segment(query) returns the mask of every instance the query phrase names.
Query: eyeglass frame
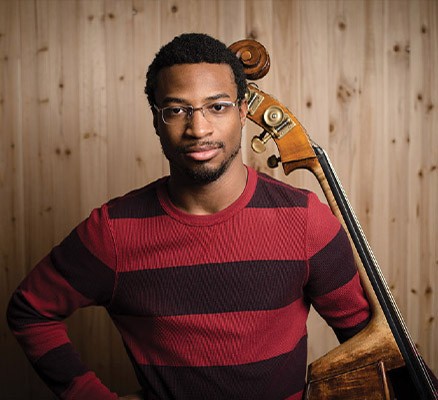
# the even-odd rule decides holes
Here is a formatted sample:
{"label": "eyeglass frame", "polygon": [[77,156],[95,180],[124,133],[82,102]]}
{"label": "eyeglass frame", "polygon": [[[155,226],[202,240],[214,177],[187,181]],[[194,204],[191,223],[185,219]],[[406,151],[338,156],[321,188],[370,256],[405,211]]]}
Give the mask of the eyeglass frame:
{"label": "eyeglass frame", "polygon": [[155,110],[161,114],[162,121],[167,125],[176,125],[176,123],[170,123],[165,121],[163,111],[167,109],[174,108],[181,108],[187,110],[184,122],[187,123],[191,121],[195,112],[200,110],[202,114],[207,121],[211,123],[206,117],[204,108],[207,106],[217,104],[226,104],[232,107],[240,106],[241,99],[237,98],[234,102],[223,100],[225,101],[219,101],[219,100],[206,103],[200,107],[195,107],[192,105],[168,106],[160,108],[155,103],[153,106]]}

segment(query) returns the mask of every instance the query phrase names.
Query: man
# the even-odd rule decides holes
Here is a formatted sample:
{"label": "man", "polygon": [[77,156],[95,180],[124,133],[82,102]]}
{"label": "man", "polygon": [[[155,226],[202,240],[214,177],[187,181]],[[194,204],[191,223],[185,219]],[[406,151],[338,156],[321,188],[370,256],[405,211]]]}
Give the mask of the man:
{"label": "man", "polygon": [[98,304],[105,307],[121,334],[146,399],[300,399],[303,393],[306,367],[306,318],[311,303],[334,329],[342,342],[366,326],[369,319],[369,307],[360,284],[347,238],[339,223],[314,194],[288,186],[244,165],[241,150],[241,134],[247,112],[245,75],[238,60],[221,42],[202,34],[185,34],[176,38],[160,50],[148,70],[146,92],[153,113],[155,129],[170,165],[170,175],[108,203],[97,209],[39,264],[14,293],[8,312],[10,326],[38,373],[59,397],[70,399],[117,399],[80,360],[70,342],[61,320],[80,307]]}

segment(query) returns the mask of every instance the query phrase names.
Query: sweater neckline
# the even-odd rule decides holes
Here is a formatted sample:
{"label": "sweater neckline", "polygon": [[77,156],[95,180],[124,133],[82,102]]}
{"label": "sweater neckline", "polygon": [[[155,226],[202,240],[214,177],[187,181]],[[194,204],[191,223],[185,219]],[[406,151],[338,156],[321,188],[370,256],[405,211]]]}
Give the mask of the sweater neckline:
{"label": "sweater neckline", "polygon": [[207,215],[195,215],[182,211],[173,204],[169,197],[167,189],[167,183],[169,176],[161,180],[161,184],[157,188],[157,193],[160,204],[166,213],[172,218],[186,225],[199,226],[205,226],[219,224],[230,218],[243,209],[250,201],[254,194],[257,182],[257,172],[253,169],[247,166],[246,166],[248,173],[246,185],[242,193],[237,200],[224,209],[216,213]]}

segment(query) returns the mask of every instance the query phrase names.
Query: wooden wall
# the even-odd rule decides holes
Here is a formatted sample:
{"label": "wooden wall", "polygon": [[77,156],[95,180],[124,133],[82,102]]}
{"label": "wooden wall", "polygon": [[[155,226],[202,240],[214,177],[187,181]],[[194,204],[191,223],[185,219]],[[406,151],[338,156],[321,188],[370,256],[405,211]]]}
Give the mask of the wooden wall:
{"label": "wooden wall", "polygon": [[[229,44],[244,37],[256,38],[268,48],[272,62],[271,72],[258,85],[288,105],[305,126],[313,139],[327,150],[356,211],[413,336],[427,362],[438,372],[438,287],[437,218],[438,194],[438,1],[432,0],[201,0],[1,0],[0,5],[0,291],[0,397],[7,399],[47,399],[48,393],[29,366],[7,328],[3,316],[10,295],[27,271],[94,208],[108,199],[149,182],[167,172],[143,91],[145,70],[159,47],[177,34],[188,31],[208,32]],[[81,310],[68,321],[72,339],[86,361],[109,386],[123,394],[137,386],[117,333],[102,310]],[[335,338],[314,315],[310,323],[310,358],[317,356],[336,344]],[[318,190],[314,180],[302,173],[285,178],[280,170],[268,172],[292,183]],[[265,156],[251,155],[245,138],[245,160],[252,165],[265,170]],[[251,126],[246,137],[257,131]]]}

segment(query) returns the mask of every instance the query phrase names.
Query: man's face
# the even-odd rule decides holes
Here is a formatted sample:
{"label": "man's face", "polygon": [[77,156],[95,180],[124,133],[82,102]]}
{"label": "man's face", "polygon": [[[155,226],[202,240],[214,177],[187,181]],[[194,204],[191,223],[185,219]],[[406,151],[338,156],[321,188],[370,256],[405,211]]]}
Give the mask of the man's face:
{"label": "man's face", "polygon": [[[241,143],[241,132],[246,117],[247,105],[244,100],[241,106],[231,107],[227,113],[219,118],[209,116],[205,118],[201,110],[195,111],[191,118],[172,124],[164,123],[161,112],[154,112],[154,124],[165,155],[169,162],[172,176],[184,178],[194,183],[203,184],[213,182],[229,170],[233,163],[242,162],[240,147]],[[177,65],[162,69],[159,74],[155,96],[158,108],[169,107],[191,106],[197,108],[213,102],[236,102],[237,94],[237,88],[231,67],[226,64],[215,64],[202,63]]]}

